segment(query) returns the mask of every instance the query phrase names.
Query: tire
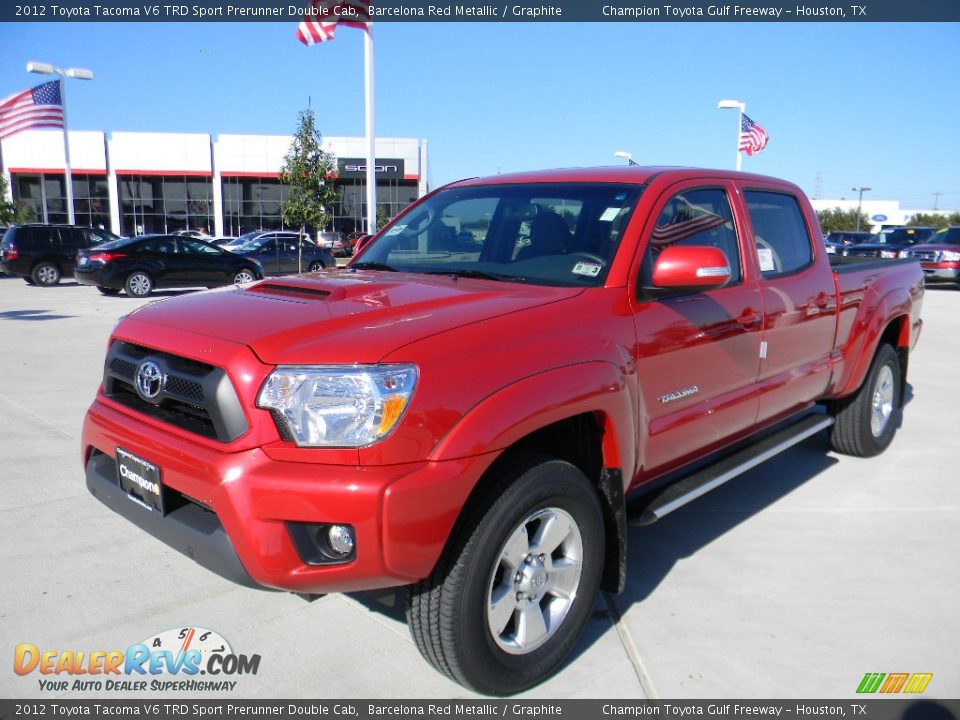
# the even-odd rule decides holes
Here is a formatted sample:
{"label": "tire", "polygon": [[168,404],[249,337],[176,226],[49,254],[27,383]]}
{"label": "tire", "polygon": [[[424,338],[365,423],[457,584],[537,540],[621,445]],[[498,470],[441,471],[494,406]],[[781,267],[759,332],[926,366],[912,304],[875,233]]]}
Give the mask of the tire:
{"label": "tire", "polygon": [[31,277],[34,283],[39,286],[46,287],[54,286],[60,283],[61,273],[59,268],[54,262],[44,261],[36,265],[31,272]]}
{"label": "tire", "polygon": [[837,452],[858,457],[869,457],[879,454],[889,446],[898,425],[901,395],[901,367],[897,352],[888,344],[883,344],[878,349],[862,386],[852,395],[836,402],[831,408],[835,421],[830,434],[831,445]]}
{"label": "tire", "polygon": [[119,289],[102,286],[97,286],[98,291],[104,295],[109,296],[113,296],[117,295],[121,292]]}
{"label": "tire", "polygon": [[125,291],[128,296],[140,298],[148,296],[152,292],[153,286],[153,282],[151,278],[147,273],[141,271],[137,271],[130,274],[127,278],[124,285]]}
{"label": "tire", "polygon": [[233,282],[236,285],[244,284],[253,282],[257,279],[253,272],[247,269],[244,269],[239,271],[234,275]]}
{"label": "tire", "polygon": [[604,522],[598,493],[583,474],[571,464],[543,456],[524,454],[498,461],[491,470],[491,481],[468,504],[431,576],[410,588],[407,604],[407,620],[417,648],[436,669],[466,687],[489,695],[516,694],[547,678],[567,658],[588,620],[597,594],[604,558]]}
{"label": "tire", "polygon": [[315,272],[320,270],[325,269],[325,265],[320,261],[315,261],[310,264],[308,268],[308,272]]}

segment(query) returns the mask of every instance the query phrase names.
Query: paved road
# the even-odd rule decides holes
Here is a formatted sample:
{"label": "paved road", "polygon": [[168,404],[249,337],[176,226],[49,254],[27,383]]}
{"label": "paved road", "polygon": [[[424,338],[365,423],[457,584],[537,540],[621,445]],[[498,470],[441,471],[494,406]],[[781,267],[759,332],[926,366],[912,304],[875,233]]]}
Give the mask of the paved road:
{"label": "paved road", "polygon": [[[865,672],[933,672],[927,696],[960,696],[960,665],[955,654],[960,631],[960,565],[954,556],[960,544],[960,412],[956,367],[960,352],[960,292],[934,288],[926,293],[924,335],[912,360],[910,401],[895,444],[880,459],[858,460],[829,453],[824,436],[817,436],[649,528],[632,528],[629,587],[621,597],[602,597],[574,657],[556,676],[526,694],[530,698],[851,697]],[[78,438],[83,414],[99,383],[105,344],[116,319],[141,303],[123,296],[110,298],[71,283],[44,290],[0,274],[0,440],[4,468],[0,500],[0,697],[127,697],[157,693],[42,691],[38,673],[17,677],[9,664],[18,643],[33,643],[43,650],[120,650],[167,629],[193,626],[217,630],[237,652],[262,656],[259,674],[238,678],[233,697],[460,698],[471,694],[437,674],[421,660],[402,622],[402,602],[393,595],[329,595],[315,601],[236,587],[205,571],[105,509],[84,490]]]}

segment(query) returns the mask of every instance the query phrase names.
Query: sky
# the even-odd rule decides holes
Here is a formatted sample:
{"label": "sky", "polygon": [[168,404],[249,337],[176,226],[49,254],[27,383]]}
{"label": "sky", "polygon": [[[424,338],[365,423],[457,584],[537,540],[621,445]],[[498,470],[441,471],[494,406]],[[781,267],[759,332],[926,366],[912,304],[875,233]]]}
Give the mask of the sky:
{"label": "sky", "polygon": [[[744,170],[793,180],[813,198],[853,198],[852,187],[871,187],[863,199],[898,200],[908,209],[960,209],[960,25],[947,23],[620,23],[378,23],[375,28],[376,136],[417,137],[429,141],[429,181],[433,187],[461,178],[534,169],[618,164],[615,151],[630,152],[639,164],[733,168],[736,162],[737,112],[715,108],[720,98],[745,101],[747,114],[765,128],[771,139],[763,153],[742,159]],[[67,80],[68,120],[72,130],[293,134],[299,111],[311,105],[324,136],[362,136],[364,131],[362,31],[341,26],[334,41],[307,48],[295,40],[293,23],[0,23],[0,98],[44,81],[24,71],[27,60],[93,69],[94,81]]]}

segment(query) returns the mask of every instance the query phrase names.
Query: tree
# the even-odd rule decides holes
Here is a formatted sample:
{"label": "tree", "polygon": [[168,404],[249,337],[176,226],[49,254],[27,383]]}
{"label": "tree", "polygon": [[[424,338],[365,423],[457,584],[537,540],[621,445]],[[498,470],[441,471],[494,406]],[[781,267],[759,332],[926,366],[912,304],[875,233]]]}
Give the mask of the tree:
{"label": "tree", "polygon": [[33,221],[34,217],[34,213],[33,209],[21,201],[13,202],[7,200],[8,186],[6,178],[0,173],[0,225],[23,224]]}
{"label": "tree", "polygon": [[935,227],[942,228],[951,224],[955,224],[955,220],[960,219],[960,213],[954,213],[950,216],[938,213],[918,213],[911,217],[907,224],[908,226]]}
{"label": "tree", "polygon": [[856,209],[844,210],[838,207],[832,209],[818,210],[816,212],[822,231],[826,233],[833,231],[845,231],[854,230],[858,227],[862,230],[869,230],[871,224],[866,214],[862,212],[859,213],[859,224],[858,221],[858,213]]}
{"label": "tree", "polygon": [[377,228],[383,228],[390,220],[390,216],[386,206],[381,204],[377,204],[376,219]]}
{"label": "tree", "polygon": [[299,226],[305,231],[308,226],[318,230],[326,229],[332,218],[330,210],[337,199],[337,192],[330,181],[336,167],[333,155],[322,149],[322,138],[315,126],[313,110],[300,111],[297,130],[280,171],[280,181],[288,187],[287,195],[281,207],[284,222],[292,226]]}

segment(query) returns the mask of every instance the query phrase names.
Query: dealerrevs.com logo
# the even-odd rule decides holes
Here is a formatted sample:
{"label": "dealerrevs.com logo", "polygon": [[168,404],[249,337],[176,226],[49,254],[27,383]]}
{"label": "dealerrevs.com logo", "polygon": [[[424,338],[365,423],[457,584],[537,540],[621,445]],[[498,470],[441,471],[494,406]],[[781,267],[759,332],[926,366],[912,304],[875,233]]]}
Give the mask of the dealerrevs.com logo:
{"label": "dealerrevs.com logo", "polygon": [[239,681],[231,678],[258,673],[261,658],[259,654],[236,654],[226,639],[214,631],[197,627],[173,628],[151,636],[122,650],[45,650],[32,643],[19,643],[14,650],[14,672],[21,676],[37,675],[40,691],[159,691],[222,692],[235,690]]}
{"label": "dealerrevs.com logo", "polygon": [[923,693],[933,677],[933,673],[866,673],[857,689],[857,694],[897,694],[901,693],[914,694]]}

